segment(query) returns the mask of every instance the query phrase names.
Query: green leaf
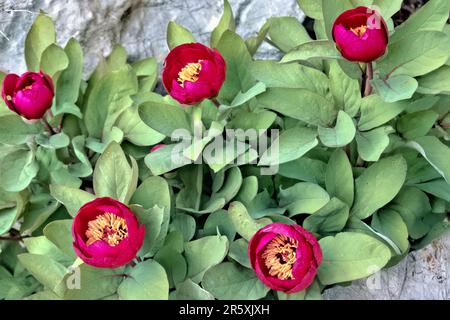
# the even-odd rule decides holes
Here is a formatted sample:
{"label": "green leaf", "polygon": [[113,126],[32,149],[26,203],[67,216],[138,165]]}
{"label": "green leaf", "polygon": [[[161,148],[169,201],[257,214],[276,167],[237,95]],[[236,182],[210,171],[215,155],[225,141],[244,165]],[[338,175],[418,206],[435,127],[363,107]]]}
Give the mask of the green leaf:
{"label": "green leaf", "polygon": [[215,235],[218,231],[220,235],[226,235],[230,243],[233,241],[236,234],[236,231],[233,224],[227,211],[223,210],[219,210],[210,214],[205,222],[204,227],[204,231],[203,229],[205,235]]}
{"label": "green leaf", "polygon": [[342,59],[341,54],[337,50],[334,43],[328,40],[315,40],[300,45],[288,53],[281,59],[280,63],[284,63],[302,61],[307,61],[313,59]]}
{"label": "green leaf", "polygon": [[241,163],[239,159],[235,160],[240,156],[244,155],[249,148],[249,144],[244,143],[238,140],[232,143],[225,141],[218,140],[218,142],[209,145],[204,149],[203,154],[203,160],[207,163],[214,173],[218,172],[236,160],[236,163]]}
{"label": "green leaf", "polygon": [[[226,179],[220,186],[214,187],[213,185],[213,192],[209,200],[202,204],[201,210],[195,210],[188,208],[179,208],[189,212],[198,213],[202,214],[209,213],[222,209],[225,205],[227,203],[236,196],[239,191],[242,184],[242,175],[238,167],[233,167],[226,171]],[[215,178],[214,185],[218,182]]]}
{"label": "green leaf", "polygon": [[165,246],[158,251],[154,258],[166,271],[169,282],[169,286],[172,288],[179,283],[184,280],[187,272],[187,265],[185,260],[181,254],[171,247]]}
{"label": "green leaf", "polygon": [[258,102],[260,106],[280,113],[284,115],[295,119],[300,120],[312,125],[316,125],[327,126],[334,122],[337,112],[334,107],[334,104],[322,96],[310,91],[303,89],[279,88],[270,88],[263,94],[258,97]]}
{"label": "green leaf", "polygon": [[72,174],[78,177],[86,177],[91,175],[93,171],[92,166],[88,157],[85,151],[85,140],[84,136],[78,136],[72,139],[72,144],[75,156],[80,160],[80,163],[73,164],[69,169]]}
{"label": "green leaf", "polygon": [[251,56],[253,56],[261,45],[265,39],[269,30],[270,25],[270,21],[268,19],[260,29],[258,33],[254,36],[247,38],[245,41],[247,48]]}
{"label": "green leaf", "polygon": [[170,137],[174,131],[182,129],[186,130],[187,132],[191,132],[191,122],[188,115],[181,106],[177,106],[153,102],[148,102],[143,104],[139,108],[139,114],[143,122],[153,129],[160,133]]}
{"label": "green leaf", "polygon": [[55,115],[63,113],[71,113],[81,118],[81,114],[78,107],[74,106],[78,99],[80,84],[82,79],[83,63],[83,51],[78,41],[71,37],[64,49],[65,54],[68,58],[68,67],[63,71],[61,73],[56,84],[55,104],[53,106],[53,111]]}
{"label": "green leaf", "polygon": [[187,277],[191,279],[193,282],[197,283],[201,281],[206,271],[215,265],[219,264],[225,257],[228,251],[228,240],[226,236],[208,236],[186,243],[185,246],[185,253],[184,253],[188,266],[188,270]]}
{"label": "green leaf", "polygon": [[450,184],[450,162],[447,160],[450,159],[450,148],[444,144],[437,138],[433,136],[424,136],[426,137],[421,137],[407,143],[408,146],[416,150],[433,166],[446,181],[446,182]]}
{"label": "green leaf", "polygon": [[0,234],[3,234],[9,231],[13,225],[19,217],[20,213],[16,207],[12,207],[14,208],[10,208],[2,209],[0,211]]}
{"label": "green leaf", "polygon": [[182,213],[176,213],[172,218],[172,219],[169,230],[174,231],[178,231],[182,233],[184,241],[188,241],[192,239],[194,237],[196,230],[196,221],[192,216]]}
{"label": "green leaf", "polygon": [[233,223],[234,228],[238,234],[248,241],[259,229],[271,223],[270,219],[266,218],[255,220],[249,215],[247,210],[243,204],[239,202],[235,201],[230,204],[228,208],[228,212],[232,225]]}
{"label": "green leaf", "polygon": [[187,280],[177,285],[177,289],[175,295],[177,300],[214,300],[214,298],[211,293],[210,293],[202,288],[191,280],[187,278]]}
{"label": "green leaf", "polygon": [[419,87],[417,91],[424,94],[443,94],[450,95],[450,66],[446,65],[428,74],[418,78],[419,83]]}
{"label": "green leaf", "polygon": [[45,49],[56,41],[56,37],[55,28],[51,18],[44,14],[39,14],[35,20],[29,31],[25,40],[25,58],[27,66],[28,71],[38,72],[42,55]]}
{"label": "green leaf", "polygon": [[[29,234],[33,232],[44,224],[49,217],[54,214],[59,207],[61,205],[48,194],[41,194],[33,197],[27,207],[23,217],[23,222],[20,227],[20,232],[25,234]],[[17,209],[20,210],[20,208]]]}
{"label": "green leaf", "polygon": [[427,195],[416,188],[407,187],[403,189],[392,202],[389,207],[399,213],[406,224],[408,229],[409,236],[414,239],[420,238],[428,232],[430,228],[423,220],[431,213],[431,207]]}
{"label": "green leaf", "polygon": [[257,196],[258,192],[258,178],[255,176],[249,176],[245,178],[244,178],[240,189],[238,193],[235,198],[236,201],[239,201],[245,204],[249,203],[250,202]]}
{"label": "green leaf", "polygon": [[406,75],[395,75],[388,78],[389,79],[376,78],[371,81],[372,85],[380,96],[385,102],[394,102],[402,100],[410,99],[416,91],[418,87],[418,83],[416,79]]}
{"label": "green leaf", "polygon": [[442,31],[448,20],[449,6],[448,0],[431,0],[418,10],[404,22],[396,28],[394,33],[389,40],[393,43],[398,41],[417,31]]}
{"label": "green leaf", "polygon": [[213,48],[217,47],[220,40],[223,34],[226,30],[235,31],[235,27],[236,28],[234,19],[232,9],[228,1],[224,0],[224,9],[223,14],[218,24],[214,29],[211,34],[211,39],[210,43],[212,48]]}
{"label": "green leaf", "polygon": [[326,164],[319,160],[303,157],[291,162],[285,163],[279,166],[279,170],[278,174],[282,176],[302,181],[310,182],[319,184],[323,185],[325,180],[325,176]]}
{"label": "green leaf", "polygon": [[40,123],[28,124],[23,121],[19,116],[14,114],[10,115],[0,116],[0,143],[11,145],[17,145],[22,144],[28,141],[32,135],[36,135],[44,130]]}
{"label": "green leaf", "polygon": [[396,12],[400,11],[403,0],[373,0],[373,5],[378,7],[379,9],[380,7],[380,14],[386,19],[387,19],[393,16]]}
{"label": "green leaf", "polygon": [[237,111],[233,114],[233,118],[228,124],[228,126],[235,129],[241,129],[245,131],[249,129],[262,130],[268,129],[275,121],[277,116],[274,112],[263,110],[248,111],[244,109],[236,110]]}
{"label": "green leaf", "polygon": [[267,87],[274,88],[297,88],[309,90],[323,96],[326,96],[329,89],[329,80],[325,74],[316,69],[298,64],[294,63],[288,64],[280,64],[276,61],[256,60],[251,65],[251,72],[255,79],[264,83]]}
{"label": "green leaf", "polygon": [[313,130],[308,128],[298,128],[285,129],[277,139],[273,141],[269,149],[262,155],[258,165],[261,166],[272,166],[292,161],[301,157],[316,146],[318,145],[318,141],[316,138],[317,133]]}
{"label": "green leaf", "polygon": [[424,237],[418,242],[413,245],[413,247],[417,250],[419,250],[425,247],[440,237],[448,233],[448,230],[450,230],[450,223],[447,219],[443,221],[434,225],[428,234]]}
{"label": "green leaf", "polygon": [[388,146],[390,141],[389,138],[389,134],[396,132],[391,126],[385,126],[374,129],[370,131],[362,132],[357,132],[356,137],[358,152],[361,158],[365,161],[378,161],[384,151]]}
{"label": "green leaf", "polygon": [[167,43],[170,50],[179,45],[187,43],[193,43],[197,41],[195,39],[191,32],[182,26],[173,21],[170,21],[167,27]]}
{"label": "green leaf", "polygon": [[[76,261],[73,266],[69,270],[59,288],[64,291],[63,298],[65,300],[93,300],[106,298],[117,292],[117,289],[122,278],[116,275],[123,273],[124,268],[118,269],[96,268],[84,264],[78,265]],[[74,281],[74,277],[76,278],[78,273],[79,277],[79,288],[75,286],[73,287],[77,280]]]}
{"label": "green leaf", "polygon": [[[65,102],[65,103],[59,106],[60,107],[55,107],[53,113],[56,117],[56,115],[67,114],[71,114],[79,118],[80,119],[83,117],[79,108],[76,104],[68,102]],[[56,106],[56,104],[53,105]]]}
{"label": "green leaf", "polygon": [[[27,251],[32,254],[44,256],[51,260],[53,260],[56,262],[65,264],[73,262],[71,258],[63,253],[55,244],[50,241],[44,236],[39,236],[37,237],[30,237],[24,239],[24,243]],[[69,244],[72,246],[72,243]]]}
{"label": "green leaf", "polygon": [[311,38],[308,34],[306,30],[300,22],[296,18],[292,17],[273,17],[268,20],[269,22],[269,27],[268,34],[272,43],[283,52],[288,52],[302,44],[311,41]]}
{"label": "green leaf", "polygon": [[249,70],[252,60],[245,43],[236,33],[235,33],[226,29],[217,45],[218,50],[226,61],[226,79],[219,93],[219,101],[224,104],[230,104],[239,92],[247,92],[254,84],[254,80]]}
{"label": "green leaf", "polygon": [[363,131],[366,131],[377,127],[386,123],[394,118],[407,108],[408,103],[404,102],[400,102],[390,103],[385,102],[377,95],[371,95],[362,99],[361,108],[361,116],[358,124],[358,128]]}
{"label": "green leaf", "polygon": [[110,144],[97,161],[93,176],[93,183],[95,194],[100,197],[111,197],[123,203],[127,203],[136,189],[137,183],[132,176],[132,170],[121,147],[116,143],[114,142]]}
{"label": "green leaf", "polygon": [[285,207],[289,213],[290,217],[300,214],[311,214],[320,209],[329,202],[330,198],[326,191],[318,185],[307,182],[300,182],[286,189],[281,189],[279,193],[279,203],[280,207]]}
{"label": "green leaf", "polygon": [[120,285],[117,292],[121,299],[130,300],[168,300],[169,289],[169,285],[166,273],[164,269],[160,264],[153,260],[148,260],[137,264],[134,268],[130,268],[130,276],[124,279]]}
{"label": "green leaf", "polygon": [[50,145],[56,149],[59,149],[64,148],[68,146],[70,142],[70,138],[63,132],[56,134],[51,136],[49,140]]}
{"label": "green leaf", "polygon": [[326,169],[325,182],[326,188],[330,196],[336,197],[345,202],[348,206],[352,205],[354,197],[354,188],[352,168],[350,163],[346,154],[343,150],[339,149],[334,152],[330,158]]}
{"label": "green leaf", "polygon": [[341,231],[344,227],[349,217],[349,206],[337,198],[331,198],[331,200],[323,207],[306,218],[303,223],[303,227],[312,232],[321,234]]}
{"label": "green leaf", "polygon": [[354,8],[352,1],[354,0],[327,1],[322,1],[322,7],[324,22],[324,26],[327,38],[331,40],[333,39],[332,32],[332,28],[335,21],[338,16],[345,11]]}
{"label": "green leaf", "polygon": [[202,281],[202,285],[205,289],[213,294],[216,299],[223,300],[254,300],[264,298],[270,289],[260,282],[255,273],[251,270],[243,268],[231,262],[225,262],[214,267],[207,271]]}
{"label": "green leaf", "polygon": [[318,278],[322,284],[327,285],[359,279],[369,276],[378,271],[385,266],[391,257],[390,249],[381,242],[365,234],[350,232],[342,232],[333,237],[331,236],[323,238],[319,241],[323,254],[323,259],[318,271]]}
{"label": "green leaf", "polygon": [[149,146],[154,145],[160,142],[164,139],[164,135],[154,130],[145,124],[141,119],[139,115],[137,107],[130,107],[125,110],[121,115],[117,121],[116,126],[123,131],[125,139],[138,146]]}
{"label": "green leaf", "polygon": [[72,234],[71,229],[72,231],[72,226],[73,220],[57,220],[53,221],[46,225],[43,232],[46,238],[48,239],[54,244],[63,252],[70,257],[74,259],[76,258],[76,256],[72,246],[73,241]]}
{"label": "green leaf", "polygon": [[171,208],[171,190],[165,179],[155,176],[157,177],[149,177],[141,183],[133,195],[130,201],[131,204],[138,204],[147,209],[151,209],[156,206],[164,209],[163,220],[160,231],[153,247],[155,251],[160,248],[168,232]]}
{"label": "green leaf", "polygon": [[407,114],[403,116],[398,120],[397,125],[397,131],[402,134],[405,139],[412,139],[425,136],[432,128],[434,124],[437,120],[440,115],[431,110],[425,110]]}
{"label": "green leaf", "polygon": [[123,66],[106,74],[106,75],[94,83],[85,103],[84,117],[83,119],[88,132],[91,137],[100,139],[109,135],[114,124],[120,115],[127,107],[131,106],[132,102],[130,96],[138,92],[138,83],[137,78],[132,68],[127,65]]}
{"label": "green leaf", "polygon": [[54,291],[62,281],[67,271],[66,267],[65,267],[60,263],[52,259],[47,256],[37,254],[26,253],[18,255],[18,258],[21,264],[41,283],[46,287]]}
{"label": "green leaf", "polygon": [[387,209],[383,209],[373,215],[371,226],[378,232],[384,235],[393,241],[403,253],[407,251],[409,247],[408,235],[408,231],[407,227],[402,218],[400,214],[393,210]]}
{"label": "green leaf", "polygon": [[87,203],[95,199],[94,195],[85,191],[60,185],[50,185],[50,192],[53,197],[64,205],[71,216],[74,217],[82,206]]}
{"label": "green leaf", "polygon": [[406,75],[413,77],[424,75],[440,67],[445,64],[449,57],[450,47],[450,37],[443,32],[429,31],[422,31],[409,34],[400,40],[390,44],[388,48],[389,54],[377,64],[378,67],[382,73],[389,76],[398,75]]}
{"label": "green leaf", "polygon": [[221,105],[219,109],[220,110],[226,110],[240,106],[247,102],[253,98],[266,91],[266,87],[264,83],[260,82],[258,82],[252,87],[247,91],[245,93],[239,92],[233,100],[231,104],[229,106],[225,105]]}
{"label": "green leaf", "polygon": [[184,185],[184,188],[181,189],[176,198],[176,207],[191,208],[195,210],[199,210],[200,208],[203,183],[203,166],[199,165],[194,165],[181,168],[178,172],[180,178]]}
{"label": "green leaf", "polygon": [[140,224],[144,224],[146,232],[144,242],[138,254],[140,256],[152,256],[163,246],[166,234],[161,232],[161,227],[164,222],[164,209],[157,206],[149,209],[144,209],[143,207],[136,205],[130,206],[138,219]]}
{"label": "green leaf", "polygon": [[241,238],[237,240],[232,242],[230,246],[230,251],[229,249],[228,257],[239,263],[241,265],[247,268],[251,269],[251,265],[250,260],[248,254],[248,243],[245,239]]}
{"label": "green leaf", "polygon": [[28,187],[28,186],[39,171],[39,166],[36,161],[33,151],[23,150],[17,150],[10,153],[3,157],[0,161],[0,181],[2,181],[2,188],[11,192],[17,192],[23,190]]}
{"label": "green leaf", "polygon": [[352,119],[348,114],[343,111],[339,111],[338,114],[336,124],[334,128],[326,128],[319,125],[318,130],[319,137],[322,143],[326,146],[335,148],[344,146],[350,143],[355,137],[356,129]]}
{"label": "green leaf", "polygon": [[340,110],[344,110],[347,114],[351,116],[355,116],[359,110],[361,102],[360,84],[358,80],[350,78],[342,69],[339,63],[333,61],[330,65],[330,70],[329,74],[330,82],[330,89],[336,103]]}
{"label": "green leaf", "polygon": [[183,152],[186,148],[185,144],[181,143],[176,144],[166,145],[162,148],[161,148],[154,152],[149,153],[145,158],[145,164],[150,170],[153,175],[160,175],[171,171],[178,168],[192,163],[193,161],[183,156]]}
{"label": "green leaf", "polygon": [[431,181],[424,183],[416,184],[415,187],[416,187],[427,193],[431,194],[448,202],[450,202],[450,185],[443,179],[439,179]]}
{"label": "green leaf", "polygon": [[40,64],[40,70],[41,70],[55,79],[55,75],[57,77],[58,73],[67,68],[69,64],[69,60],[65,52],[62,48],[55,44],[51,44],[50,46],[46,48],[42,54]]}
{"label": "green leaf", "polygon": [[401,155],[397,155],[389,158],[385,158],[367,168],[355,181],[355,200],[350,214],[361,219],[365,219],[384,206],[394,198],[400,190],[405,180],[407,167],[406,162]]}
{"label": "green leaf", "polygon": [[300,7],[305,13],[308,17],[319,20],[323,20],[322,7],[322,3],[321,1],[313,0],[297,0],[297,2]]}

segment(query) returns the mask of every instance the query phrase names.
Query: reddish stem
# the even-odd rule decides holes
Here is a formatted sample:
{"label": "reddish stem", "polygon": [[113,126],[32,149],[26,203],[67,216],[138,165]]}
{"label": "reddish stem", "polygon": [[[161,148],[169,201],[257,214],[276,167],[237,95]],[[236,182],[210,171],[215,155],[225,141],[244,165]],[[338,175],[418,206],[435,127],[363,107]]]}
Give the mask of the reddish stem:
{"label": "reddish stem", "polygon": [[364,96],[369,96],[372,92],[372,88],[371,81],[373,78],[373,67],[372,62],[368,62],[366,66],[365,79],[365,83]]}

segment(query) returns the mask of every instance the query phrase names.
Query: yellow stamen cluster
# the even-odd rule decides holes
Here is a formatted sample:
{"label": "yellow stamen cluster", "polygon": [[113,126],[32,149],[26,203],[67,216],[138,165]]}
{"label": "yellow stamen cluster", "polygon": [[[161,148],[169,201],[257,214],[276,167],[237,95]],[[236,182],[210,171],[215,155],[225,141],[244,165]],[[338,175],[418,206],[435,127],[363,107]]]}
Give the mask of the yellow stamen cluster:
{"label": "yellow stamen cluster", "polygon": [[202,66],[199,59],[199,62],[195,63],[189,63],[184,67],[181,70],[178,74],[177,82],[179,83],[182,88],[184,85],[184,81],[195,82],[198,80],[200,72],[202,68]]}
{"label": "yellow stamen cluster", "polygon": [[367,30],[367,26],[365,25],[360,26],[355,28],[350,28],[351,31],[357,36],[361,38],[362,37],[363,37]]}
{"label": "yellow stamen cluster", "polygon": [[265,264],[269,271],[269,275],[276,277],[281,280],[290,280],[295,279],[292,272],[294,264],[296,261],[296,249],[298,245],[298,241],[284,235],[279,235],[270,241],[266,247],[265,251],[263,252],[262,257],[265,261]]}
{"label": "yellow stamen cluster", "polygon": [[94,243],[95,241],[102,240],[106,242],[111,246],[116,246],[124,239],[128,236],[126,220],[112,213],[106,212],[104,214],[97,216],[95,220],[90,221],[88,224],[88,228],[85,234],[88,239],[86,243],[88,246]]}

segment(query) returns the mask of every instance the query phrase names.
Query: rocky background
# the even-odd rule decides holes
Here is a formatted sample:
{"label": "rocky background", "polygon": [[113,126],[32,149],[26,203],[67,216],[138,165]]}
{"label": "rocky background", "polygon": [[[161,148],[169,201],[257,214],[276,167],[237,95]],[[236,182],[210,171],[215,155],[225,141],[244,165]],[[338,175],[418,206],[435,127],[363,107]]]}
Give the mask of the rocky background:
{"label": "rocky background", "polygon": [[[170,20],[174,20],[190,29],[200,42],[207,43],[211,32],[219,20],[222,12],[223,0],[0,0],[0,70],[22,73],[26,68],[23,53],[23,46],[26,34],[36,15],[42,9],[52,17],[56,24],[59,44],[65,44],[70,37],[76,37],[83,45],[85,56],[85,72],[87,76],[96,65],[99,56],[108,54],[115,43],[120,43],[125,46],[132,60],[154,55],[159,61],[163,60],[168,51],[165,39],[166,26]],[[412,253],[400,264],[364,280],[358,281],[347,287],[337,286],[326,291],[324,297],[328,299],[450,299],[450,234],[439,240],[422,250]],[[294,0],[229,0],[235,14],[238,33],[244,37],[253,36],[270,16],[296,16],[301,22],[305,17]],[[256,54],[261,58],[272,58],[276,56],[276,51],[265,43]]]}

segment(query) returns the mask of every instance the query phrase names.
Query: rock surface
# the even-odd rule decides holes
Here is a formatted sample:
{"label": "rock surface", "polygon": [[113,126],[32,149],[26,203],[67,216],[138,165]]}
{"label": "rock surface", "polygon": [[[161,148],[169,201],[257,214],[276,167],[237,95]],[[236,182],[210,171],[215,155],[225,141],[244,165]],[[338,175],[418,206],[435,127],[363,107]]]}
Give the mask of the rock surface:
{"label": "rock surface", "polygon": [[[27,31],[31,25],[37,13],[42,10],[49,14],[56,23],[58,42],[64,45],[70,37],[75,37],[81,42],[85,55],[86,74],[92,71],[98,60],[98,56],[108,54],[114,44],[119,43],[125,46],[132,60],[150,56],[158,57],[159,62],[163,60],[168,51],[165,35],[168,22],[173,20],[189,28],[200,42],[208,43],[211,32],[220,19],[223,8],[222,0],[108,0],[79,0],[75,1],[53,0],[0,0],[0,69],[18,72],[25,70],[25,64],[23,56],[23,45]],[[236,20],[238,33],[244,37],[254,36],[269,16],[296,16],[301,22],[305,17],[294,0],[230,0]],[[260,49],[259,56],[269,56],[277,51],[267,44]]]}
{"label": "rock surface", "polygon": [[[81,42],[85,52],[86,75],[90,73],[96,65],[99,55],[107,55],[115,43],[123,44],[133,60],[153,55],[162,61],[168,50],[166,45],[165,34],[167,23],[172,19],[190,29],[200,42],[207,43],[211,32],[220,18],[223,4],[221,0],[79,0],[75,1],[59,0],[0,0],[0,69],[7,71],[22,72],[26,69],[23,54],[23,45],[27,31],[39,10],[46,11],[56,23],[59,44],[65,44],[70,37],[75,37]],[[347,287],[337,286],[326,291],[324,295],[324,299],[450,299],[450,234],[422,250],[411,254],[399,265],[379,273],[366,280],[358,281]],[[295,0],[230,0],[236,19],[238,33],[244,37],[253,36],[270,16],[294,16],[301,20],[305,17],[298,7]],[[258,53],[258,57],[274,57],[277,52],[268,45],[263,45]]]}

